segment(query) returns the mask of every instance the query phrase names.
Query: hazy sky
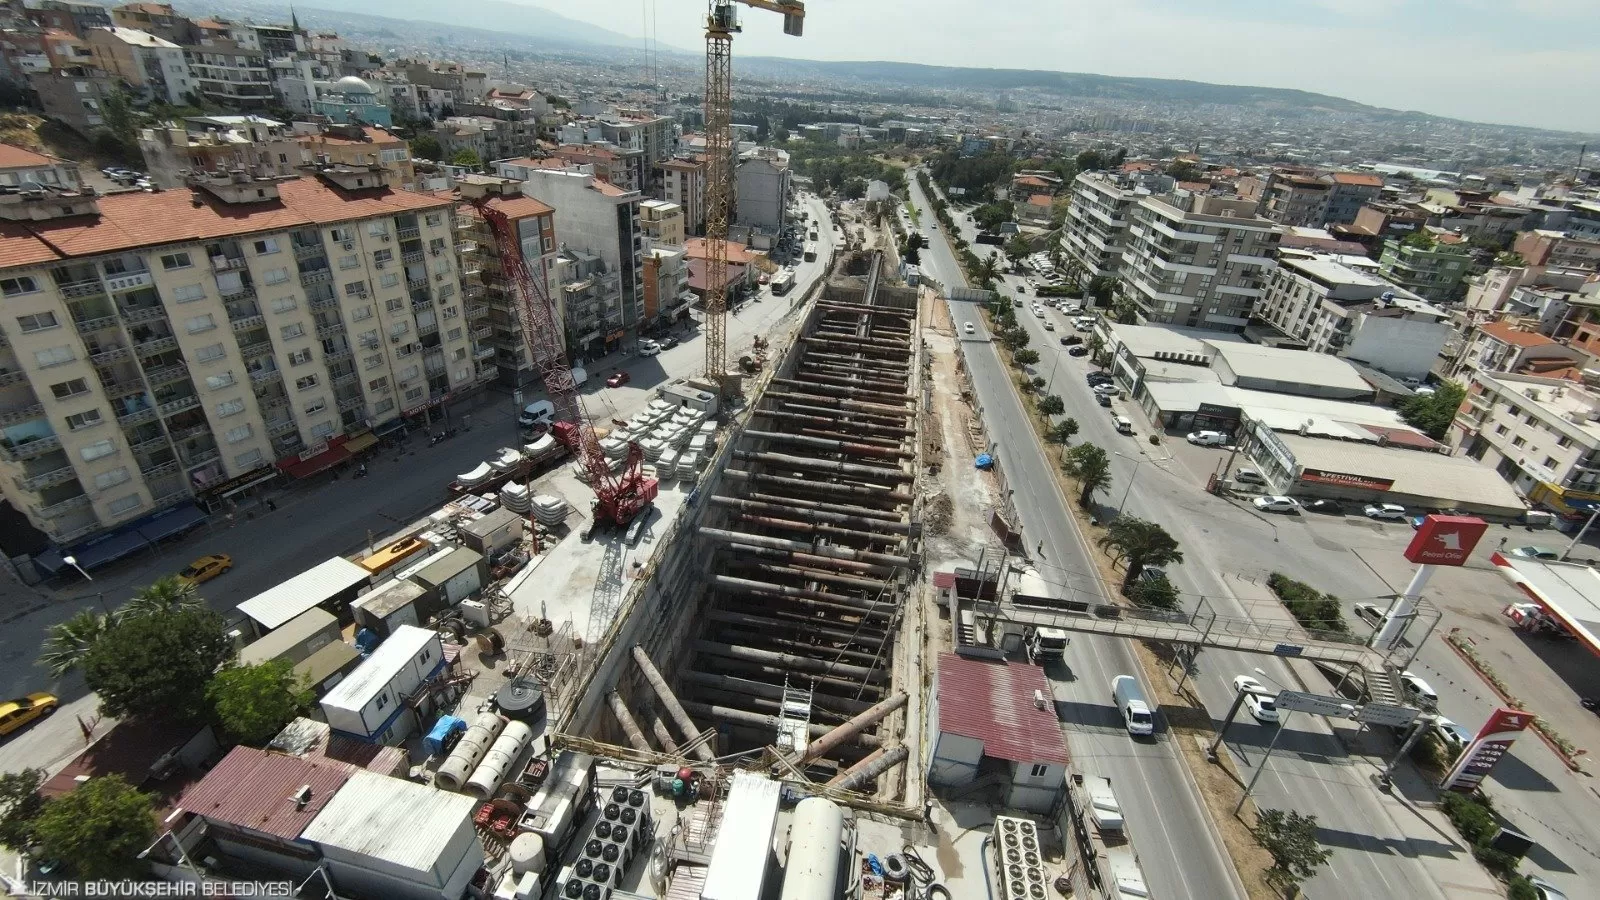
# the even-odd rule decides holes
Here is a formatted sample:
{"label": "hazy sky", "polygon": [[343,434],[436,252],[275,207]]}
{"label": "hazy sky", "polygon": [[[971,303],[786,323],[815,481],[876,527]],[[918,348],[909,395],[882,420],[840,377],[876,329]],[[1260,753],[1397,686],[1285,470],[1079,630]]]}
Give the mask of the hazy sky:
{"label": "hazy sky", "polygon": [[[1600,132],[1600,39],[1600,0],[1024,0],[808,0],[805,37],[784,36],[777,14],[744,8],[745,32],[735,40],[735,67],[740,54],[835,60],[885,60],[978,67],[1041,69],[1306,89],[1377,105],[1481,121]],[[656,39],[686,50],[703,46],[703,3],[692,0],[539,0],[536,5],[631,36],[643,35],[647,8],[654,10]]]}

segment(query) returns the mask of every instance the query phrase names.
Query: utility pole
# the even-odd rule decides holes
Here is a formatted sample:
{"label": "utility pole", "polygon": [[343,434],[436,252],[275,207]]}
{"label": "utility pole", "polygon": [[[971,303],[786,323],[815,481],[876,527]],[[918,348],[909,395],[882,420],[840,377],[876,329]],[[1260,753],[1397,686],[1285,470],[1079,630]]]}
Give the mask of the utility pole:
{"label": "utility pole", "polygon": [[1285,729],[1293,711],[1284,710],[1283,715],[1278,728],[1264,755],[1258,764],[1254,774],[1246,786],[1243,794],[1233,813],[1237,816],[1245,803],[1250,797],[1254,787],[1266,768],[1278,741]]}

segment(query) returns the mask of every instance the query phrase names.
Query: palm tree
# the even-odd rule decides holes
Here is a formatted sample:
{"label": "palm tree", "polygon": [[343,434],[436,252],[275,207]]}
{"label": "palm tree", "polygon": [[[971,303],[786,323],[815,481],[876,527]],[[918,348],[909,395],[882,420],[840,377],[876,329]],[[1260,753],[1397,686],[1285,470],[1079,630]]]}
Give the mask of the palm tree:
{"label": "palm tree", "polygon": [[129,601],[121,607],[120,612],[127,616],[139,616],[159,612],[169,612],[202,608],[205,602],[198,597],[194,584],[170,575],[157,580],[143,588]]}
{"label": "palm tree", "polygon": [[100,638],[116,624],[117,616],[85,609],[65,621],[50,628],[49,635],[44,642],[38,664],[45,667],[53,677],[59,678],[76,668]]}
{"label": "palm tree", "polygon": [[999,272],[999,266],[997,260],[992,254],[981,258],[978,268],[979,281],[993,279]]}
{"label": "palm tree", "polygon": [[1127,561],[1121,590],[1127,591],[1146,567],[1166,565],[1183,562],[1183,555],[1176,540],[1156,523],[1125,516],[1113,521],[1106,532],[1096,542],[1103,549],[1114,554],[1115,558]]}
{"label": "palm tree", "polygon": [[1078,500],[1081,508],[1090,508],[1094,493],[1109,488],[1111,481],[1109,458],[1103,449],[1094,444],[1084,443],[1069,449],[1063,456],[1063,469],[1078,481],[1080,492]]}

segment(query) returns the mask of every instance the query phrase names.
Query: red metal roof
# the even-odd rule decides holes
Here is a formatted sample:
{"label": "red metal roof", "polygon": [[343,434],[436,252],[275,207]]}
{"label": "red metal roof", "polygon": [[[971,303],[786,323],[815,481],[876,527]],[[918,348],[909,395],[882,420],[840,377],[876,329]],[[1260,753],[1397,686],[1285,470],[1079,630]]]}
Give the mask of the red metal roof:
{"label": "red metal roof", "polygon": [[[353,767],[328,759],[292,757],[240,746],[234,748],[201,782],[183,794],[178,803],[180,808],[218,823],[238,826],[287,840],[296,839],[332,796],[349,779]],[[309,786],[309,801],[302,806],[293,796],[304,786]]]}
{"label": "red metal roof", "polygon": [[940,572],[934,573],[932,583],[935,588],[942,589],[948,589],[954,587],[956,583],[956,573],[952,571],[948,572]]}
{"label": "red metal roof", "polygon": [[[1064,735],[1054,708],[1050,686],[1040,667],[965,659],[951,652],[939,656],[937,679],[939,730],[982,741],[984,755],[1017,763],[1053,763],[1065,765],[1069,758]],[[1034,691],[1042,691],[1048,702],[1043,710],[1034,705]]]}

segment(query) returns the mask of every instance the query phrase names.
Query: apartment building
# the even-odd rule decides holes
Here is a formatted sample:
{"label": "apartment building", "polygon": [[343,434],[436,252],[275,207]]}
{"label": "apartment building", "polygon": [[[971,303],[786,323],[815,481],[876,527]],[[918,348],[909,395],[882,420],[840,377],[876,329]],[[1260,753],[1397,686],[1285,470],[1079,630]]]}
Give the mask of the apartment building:
{"label": "apartment building", "polygon": [[1383,178],[1378,174],[1354,172],[1335,172],[1323,177],[1329,184],[1322,222],[1323,226],[1339,224],[1346,225],[1354,223],[1365,205],[1380,198],[1384,184]]}
{"label": "apartment building", "polygon": [[1255,304],[1262,298],[1265,280],[1281,237],[1275,224],[1254,215],[1255,204],[1245,200],[1179,192],[1143,198],[1129,210],[1129,229],[1122,257],[1120,292],[1137,307],[1139,324],[1159,323],[1237,332],[1243,329]]}
{"label": "apartment building", "polygon": [[36,187],[62,196],[78,192],[82,189],[77,163],[6,144],[0,144],[0,192],[10,193],[10,189],[18,189]]}
{"label": "apartment building", "polygon": [[686,246],[653,246],[644,260],[644,311],[645,327],[665,327],[688,318],[690,308],[695,298],[689,287],[689,272]]}
{"label": "apartment building", "polygon": [[1426,213],[1409,205],[1379,201],[1372,201],[1363,205],[1357,212],[1352,224],[1330,223],[1329,230],[1337,238],[1359,243],[1366,247],[1368,255],[1376,258],[1381,252],[1384,242],[1390,239],[1401,239],[1425,227],[1429,218]]}
{"label": "apartment building", "polygon": [[57,68],[43,74],[29,75],[29,84],[39,98],[41,107],[46,116],[56,120],[84,137],[89,137],[105,125],[104,107],[107,100],[122,90],[120,81],[94,65]]}
{"label": "apartment building", "polygon": [[1384,278],[1434,303],[1449,303],[1461,298],[1465,291],[1464,279],[1470,271],[1471,259],[1466,243],[1457,236],[1431,234],[1426,230],[1421,230],[1402,240],[1390,239],[1384,242],[1379,262],[1380,271]]}
{"label": "apartment building", "polygon": [[676,158],[660,163],[661,181],[660,198],[678,205],[684,210],[686,234],[696,236],[703,235],[705,226],[705,165],[702,159]]}
{"label": "apartment building", "polygon": [[1512,244],[1512,250],[1523,258],[1528,265],[1593,272],[1600,271],[1600,238],[1570,235],[1564,232],[1539,229],[1519,234]]}
{"label": "apartment building", "polygon": [[1320,226],[1327,211],[1331,184],[1321,178],[1309,175],[1278,174],[1272,177],[1264,188],[1260,207],[1262,216],[1283,225],[1294,226]]}
{"label": "apartment building", "polygon": [[1477,323],[1469,327],[1458,356],[1450,365],[1449,377],[1466,382],[1477,372],[1494,373],[1546,374],[1587,367],[1590,358],[1582,351],[1539,332],[1537,320],[1507,320]]}
{"label": "apartment building", "polygon": [[504,273],[498,243],[476,204],[490,206],[511,220],[519,236],[523,261],[533,278],[543,278],[546,301],[552,303],[558,327],[565,333],[566,310],[554,275],[557,246],[553,209],[533,198],[521,194],[521,179],[469,175],[458,180],[456,195],[463,202],[458,207],[456,223],[462,239],[460,246],[469,244],[476,247],[477,270],[470,264],[463,264],[463,298],[474,340],[493,351],[484,361],[503,384],[518,387],[537,377],[525,346],[519,302]]}
{"label": "apartment building", "polygon": [[182,121],[140,129],[138,144],[148,173],[153,183],[163,189],[181,188],[191,173],[243,170],[255,175],[292,176],[303,161],[301,147],[292,129],[281,122],[254,115],[188,117]]}
{"label": "apartment building", "polygon": [[352,438],[476,386],[475,346],[465,329],[456,268],[451,200],[382,188],[381,172],[335,166],[312,176],[256,179],[242,173],[197,177],[187,190],[107,195],[66,216],[59,201],[6,193],[0,208],[0,291],[6,298],[0,366],[0,492],[63,549],[125,523],[273,475],[304,478],[349,456],[343,445]]}
{"label": "apartment building", "polygon": [[186,103],[186,96],[197,87],[198,82],[191,76],[183,48],[176,44],[145,32],[119,27],[88,29],[83,36],[99,68],[120,78],[144,100],[157,100],[176,105]]}
{"label": "apartment building", "polygon": [[1600,500],[1600,394],[1584,383],[1525,375],[1484,371],[1474,372],[1468,384],[1467,399],[1453,426],[1452,441],[1465,455],[1478,460],[1530,498],[1561,503],[1575,499]]}
{"label": "apartment building", "polygon": [[1110,278],[1118,275],[1129,224],[1129,209],[1150,192],[1134,180],[1124,176],[1098,172],[1086,172],[1078,175],[1072,183],[1070,203],[1063,231],[1062,244],[1067,254],[1080,268],[1080,283],[1085,286],[1094,278]]}
{"label": "apartment building", "polygon": [[1429,372],[1452,332],[1448,314],[1407,291],[1328,257],[1284,258],[1268,276],[1265,295],[1257,308],[1257,315],[1312,351],[1338,355],[1370,366],[1397,378],[1421,380]]}
{"label": "apartment building", "polygon": [[613,148],[596,144],[564,144],[551,151],[551,157],[565,162],[569,168],[589,167],[595,176],[627,191],[639,191],[643,182],[640,176],[637,154],[631,159]]}
{"label": "apartment building", "polygon": [[677,204],[661,200],[645,200],[640,203],[640,222],[642,230],[652,247],[683,247],[686,238],[683,210]]}
{"label": "apartment building", "polygon": [[737,224],[779,235],[785,226],[789,198],[792,192],[792,177],[787,154],[772,149],[760,148],[744,155],[739,161],[735,170],[735,182],[736,220]]}
{"label": "apartment building", "polygon": [[382,128],[358,124],[331,125],[320,129],[298,123],[296,139],[304,159],[310,163],[323,165],[378,166],[390,177],[390,186],[406,190],[417,190],[417,178],[407,141]]}

